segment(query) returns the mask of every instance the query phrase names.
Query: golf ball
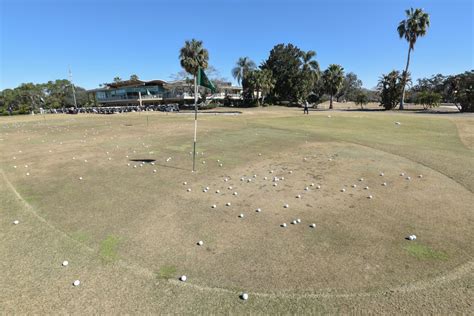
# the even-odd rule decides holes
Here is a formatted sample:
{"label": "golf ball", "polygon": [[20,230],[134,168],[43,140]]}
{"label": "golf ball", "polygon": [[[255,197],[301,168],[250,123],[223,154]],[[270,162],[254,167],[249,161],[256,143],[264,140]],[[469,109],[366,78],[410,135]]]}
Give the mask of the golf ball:
{"label": "golf ball", "polygon": [[81,282],[79,280],[75,280],[73,283],[74,286],[79,286]]}
{"label": "golf ball", "polygon": [[204,245],[203,244],[203,242],[201,239],[200,242],[199,240],[197,244],[200,246]]}
{"label": "golf ball", "polygon": [[247,293],[243,293],[241,296],[242,301],[243,300],[247,300],[248,298],[248,294]]}
{"label": "golf ball", "polygon": [[310,226],[311,228],[315,228],[316,226],[315,222],[314,224],[313,222]]}
{"label": "golf ball", "polygon": [[19,223],[19,221],[18,220],[14,220],[13,223],[14,225],[18,225]]}
{"label": "golf ball", "polygon": [[181,281],[185,282],[187,279],[186,275],[182,275],[180,278]]}
{"label": "golf ball", "polygon": [[68,266],[68,264],[69,264],[67,260],[66,260],[62,262],[62,266]]}

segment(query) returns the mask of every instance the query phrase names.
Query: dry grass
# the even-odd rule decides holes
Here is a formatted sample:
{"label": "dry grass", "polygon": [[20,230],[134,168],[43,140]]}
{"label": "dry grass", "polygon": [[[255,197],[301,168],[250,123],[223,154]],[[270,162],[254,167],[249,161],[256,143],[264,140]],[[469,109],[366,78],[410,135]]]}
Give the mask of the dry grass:
{"label": "dry grass", "polygon": [[[0,254],[9,260],[0,260],[0,282],[8,288],[0,297],[4,312],[71,312],[71,308],[93,299],[96,304],[87,304],[86,312],[291,312],[398,311],[382,294],[391,290],[399,299],[399,306],[407,311],[420,312],[419,304],[442,293],[449,293],[431,311],[467,311],[472,278],[465,278],[470,266],[452,274],[472,260],[474,235],[471,228],[474,223],[471,207],[474,203],[473,152],[461,140],[463,133],[456,118],[357,112],[318,113],[303,117],[297,109],[270,108],[245,110],[242,116],[201,116],[199,123],[198,173],[189,173],[193,117],[186,115],[149,114],[149,128],[143,113],[109,116],[92,115],[2,118],[0,163],[5,176],[1,185],[2,222]],[[237,296],[241,290],[250,291],[251,300],[242,305]],[[413,283],[415,298],[406,299],[403,288]],[[9,180],[25,202],[19,201],[4,182]],[[145,164],[142,168],[134,159],[156,159],[155,165]],[[435,282],[433,277],[451,275],[449,284]],[[77,277],[84,281],[80,288],[72,289],[70,284]],[[416,242],[405,241],[404,237],[414,232],[418,237]],[[271,181],[272,176],[285,177],[275,188]],[[190,280],[184,285],[175,280],[184,273]],[[66,258],[72,263],[65,270],[57,265]],[[20,307],[20,291],[29,304]],[[13,218],[21,218],[21,225],[10,225]],[[302,224],[290,225],[294,218],[301,218]],[[34,214],[44,218],[50,226],[38,221]],[[239,180],[255,175],[252,182]],[[309,229],[309,223],[317,223],[317,229]],[[279,226],[284,221],[290,226],[285,229]],[[195,245],[198,240],[204,240],[204,246]],[[321,184],[319,191],[310,183]],[[468,117],[462,124],[473,123]]]}

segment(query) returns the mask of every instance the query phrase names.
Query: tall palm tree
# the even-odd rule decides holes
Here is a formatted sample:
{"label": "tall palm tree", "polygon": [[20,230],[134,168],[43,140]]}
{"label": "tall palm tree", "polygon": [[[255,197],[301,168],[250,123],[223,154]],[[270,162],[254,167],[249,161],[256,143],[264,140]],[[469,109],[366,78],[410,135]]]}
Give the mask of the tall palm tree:
{"label": "tall palm tree", "polygon": [[344,79],[344,70],[342,66],[336,64],[332,64],[324,71],[323,76],[324,88],[326,92],[330,95],[330,105],[329,109],[333,109],[333,97],[339,90],[342,86]]}
{"label": "tall palm tree", "polygon": [[185,45],[180,49],[179,59],[180,57],[180,63],[183,69],[191,75],[196,76],[199,69],[199,67],[205,69],[208,67],[208,63],[209,55],[207,50],[203,46],[203,42],[195,39],[185,41]]}
{"label": "tall palm tree", "polygon": [[402,94],[400,104],[400,110],[403,110],[404,105],[405,87],[408,71],[410,60],[410,55],[412,50],[413,50],[418,37],[421,37],[425,35],[430,24],[430,18],[429,14],[418,8],[416,9],[411,8],[405,11],[406,15],[406,19],[401,21],[398,26],[397,29],[400,38],[405,38],[409,44],[409,47],[407,61],[405,71],[403,74],[403,79]]}
{"label": "tall palm tree", "polygon": [[232,70],[232,76],[237,80],[239,84],[241,84],[244,77],[245,77],[246,73],[255,69],[256,69],[256,64],[248,57],[240,57],[236,63],[236,65]]}

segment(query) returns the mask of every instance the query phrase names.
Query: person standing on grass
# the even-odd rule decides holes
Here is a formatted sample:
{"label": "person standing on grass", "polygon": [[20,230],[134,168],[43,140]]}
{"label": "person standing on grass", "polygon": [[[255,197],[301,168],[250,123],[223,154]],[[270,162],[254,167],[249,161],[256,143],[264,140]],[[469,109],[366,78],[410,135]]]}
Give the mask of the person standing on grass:
{"label": "person standing on grass", "polygon": [[304,114],[309,114],[308,104],[307,100],[304,105]]}

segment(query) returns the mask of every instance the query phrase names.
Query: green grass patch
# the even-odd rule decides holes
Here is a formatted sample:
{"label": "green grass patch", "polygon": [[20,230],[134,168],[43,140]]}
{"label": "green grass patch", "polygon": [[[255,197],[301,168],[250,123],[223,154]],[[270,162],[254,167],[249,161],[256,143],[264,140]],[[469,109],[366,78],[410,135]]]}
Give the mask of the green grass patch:
{"label": "green grass patch", "polygon": [[86,243],[90,240],[90,236],[88,233],[81,231],[77,231],[70,234],[71,238],[72,238],[82,243]]}
{"label": "green grass patch", "polygon": [[160,268],[157,274],[157,278],[159,279],[163,279],[167,280],[175,277],[176,273],[177,270],[175,266],[170,265],[168,266],[167,265],[160,267]]}
{"label": "green grass patch", "polygon": [[447,260],[448,258],[447,254],[441,251],[438,251],[431,248],[427,246],[416,243],[412,243],[404,247],[404,249],[407,250],[409,254],[419,259],[426,260],[432,259],[441,260]]}
{"label": "green grass patch", "polygon": [[104,262],[109,263],[114,261],[118,259],[118,253],[117,253],[119,242],[119,238],[115,236],[111,235],[107,236],[101,243],[99,252],[100,256]]}

